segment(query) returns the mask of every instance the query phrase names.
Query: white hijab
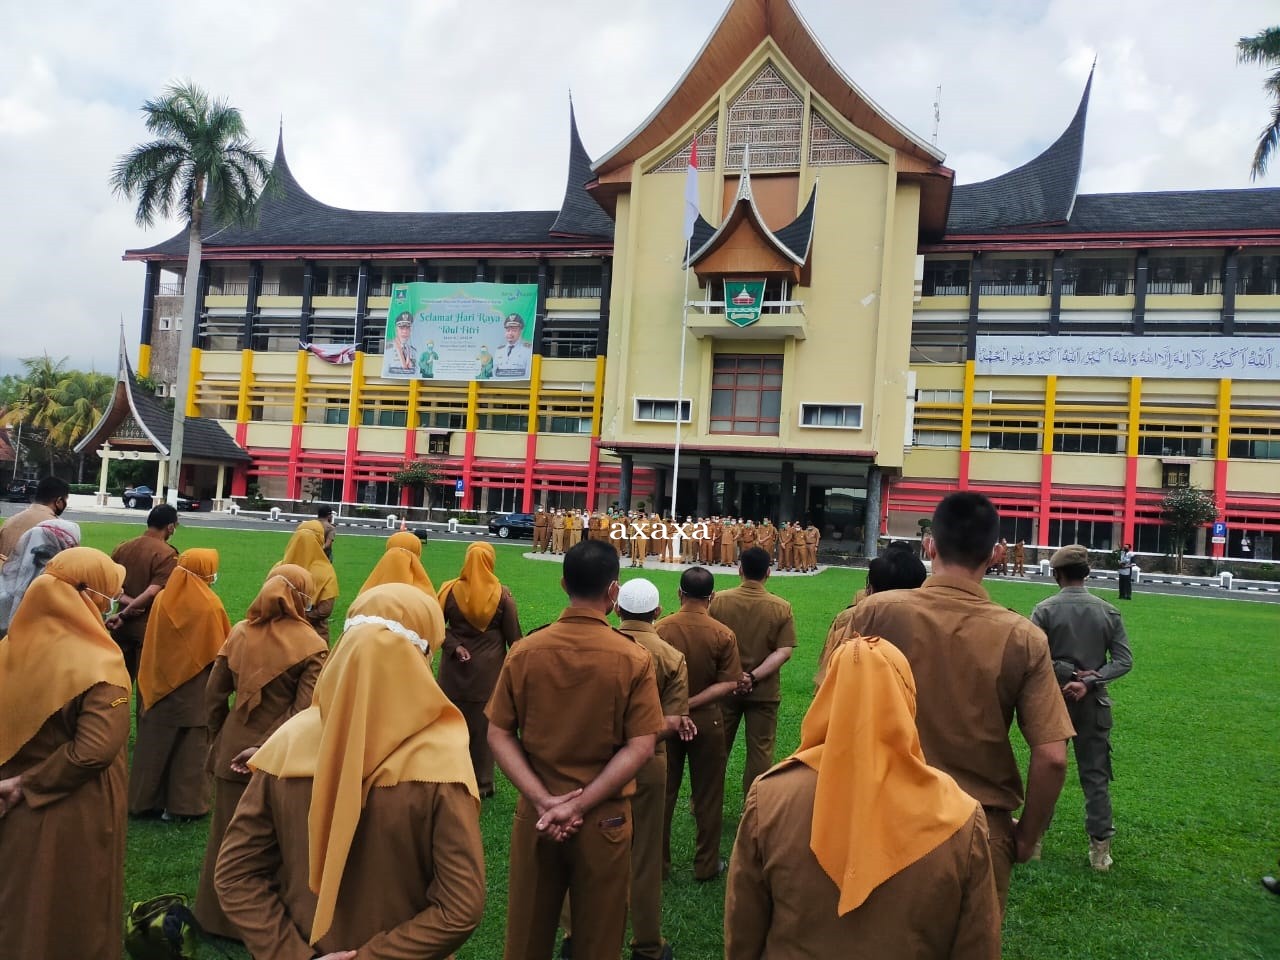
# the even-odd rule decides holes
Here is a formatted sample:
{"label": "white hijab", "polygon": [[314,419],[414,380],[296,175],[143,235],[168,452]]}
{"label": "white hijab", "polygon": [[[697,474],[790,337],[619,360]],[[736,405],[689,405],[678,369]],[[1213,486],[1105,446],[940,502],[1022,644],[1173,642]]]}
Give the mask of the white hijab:
{"label": "white hijab", "polygon": [[0,636],[7,634],[10,622],[30,584],[42,572],[51,558],[63,550],[80,545],[80,526],[68,520],[50,519],[42,522],[22,535],[8,560],[0,568]]}

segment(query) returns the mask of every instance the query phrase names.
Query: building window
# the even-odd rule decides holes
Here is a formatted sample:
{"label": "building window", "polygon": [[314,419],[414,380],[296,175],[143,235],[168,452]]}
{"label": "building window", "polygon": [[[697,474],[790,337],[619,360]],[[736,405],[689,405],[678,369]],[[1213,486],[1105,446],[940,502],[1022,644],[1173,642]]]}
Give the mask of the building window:
{"label": "building window", "polygon": [[924,266],[923,281],[923,296],[953,296],[969,294],[971,260],[936,260],[926,259]]}
{"label": "building window", "polygon": [[959,449],[961,436],[958,431],[918,429],[913,431],[913,445],[922,447],[945,448]]}
{"label": "building window", "polygon": [[1147,290],[1148,294],[1218,294],[1222,293],[1221,278],[1222,257],[1215,255],[1196,256],[1151,256],[1149,263],[1149,278]]}
{"label": "building window", "polygon": [[[676,399],[635,398],[634,420],[642,422],[667,422],[674,423],[676,418]],[[691,423],[691,400],[685,399],[680,402],[680,418],[682,423]]]}
{"label": "building window", "polygon": [[779,435],[783,360],[782,355],[716,355],[713,364],[713,379],[709,431],[715,433]]}
{"label": "building window", "polygon": [[1114,424],[1075,422],[1066,422],[1059,424],[1055,432],[1053,446],[1054,452],[1073,453],[1114,454],[1118,452],[1119,437]]}
{"label": "building window", "polygon": [[1046,259],[996,259],[985,261],[981,265],[980,294],[988,296],[1043,296],[1048,294],[1051,260]]}
{"label": "building window", "polygon": [[1190,486],[1190,463],[1162,462],[1162,487],[1166,489],[1185,488]]}
{"label": "building window", "polygon": [[1133,261],[1126,258],[1082,258],[1066,257],[1063,263],[1063,280],[1062,293],[1066,295],[1087,296],[1115,296],[1131,294],[1133,290]]}
{"label": "building window", "polygon": [[502,269],[502,282],[508,284],[538,285],[538,268],[534,265],[519,265],[517,266],[507,266]]}
{"label": "building window", "polygon": [[1238,277],[1237,292],[1242,295],[1275,295],[1280,293],[1280,256],[1272,255],[1241,255],[1238,261]]}
{"label": "building window", "polygon": [[586,265],[568,265],[557,268],[557,278],[549,293],[549,297],[572,299],[596,299],[602,296],[602,267],[598,264],[588,264]]}
{"label": "building window", "polygon": [[1229,457],[1240,459],[1271,460],[1280,460],[1280,430],[1262,427],[1237,428],[1232,431],[1232,437],[1229,443]]}
{"label": "building window", "polygon": [[1040,423],[1036,421],[1010,420],[990,420],[988,432],[973,435],[973,447],[1007,451],[1040,451]]}
{"label": "building window", "polygon": [[1139,448],[1139,455],[1146,456],[1199,457],[1207,456],[1208,439],[1202,435],[1189,435],[1189,427],[1164,427],[1159,425],[1143,426],[1140,431]]}
{"label": "building window", "polygon": [[361,421],[363,425],[370,426],[407,427],[407,409],[384,406],[376,408],[367,408],[362,411]]}
{"label": "building window", "polygon": [[1115,523],[1110,520],[1050,520],[1047,545],[1054,547],[1070,544],[1079,544],[1094,550],[1111,550]]}
{"label": "building window", "polygon": [[440,283],[470,283],[476,281],[477,267],[473,264],[451,264],[440,267]]}
{"label": "building window", "polygon": [[437,429],[466,430],[466,414],[462,412],[437,412],[432,415],[430,425]]}
{"label": "building window", "polygon": [[528,413],[485,412],[478,415],[478,429],[494,431],[515,431],[524,432],[528,430]]}
{"label": "building window", "polygon": [[[1134,547],[1137,552],[1160,555],[1169,555],[1176,552],[1176,540],[1168,527],[1162,524],[1138,524],[1135,529]],[[1194,535],[1187,537],[1184,543],[1184,553],[1194,553]],[[1143,566],[1140,559],[1139,565]]]}
{"label": "building window", "polygon": [[857,430],[862,428],[862,404],[825,404],[801,403],[800,426],[807,427],[845,429]]}
{"label": "building window", "polygon": [[548,316],[543,323],[541,347],[540,353],[549,358],[591,359],[597,355],[597,343],[599,332],[599,321],[564,320]]}
{"label": "building window", "polygon": [[326,407],[324,413],[324,423],[331,425],[344,425],[348,424],[349,418],[349,409],[346,407]]}
{"label": "building window", "polygon": [[590,434],[593,420],[589,417],[557,416],[552,416],[545,418],[548,428],[546,432],[564,434]]}
{"label": "building window", "polygon": [[158,317],[157,326],[158,331],[170,331],[175,329],[175,318],[168,316]]}

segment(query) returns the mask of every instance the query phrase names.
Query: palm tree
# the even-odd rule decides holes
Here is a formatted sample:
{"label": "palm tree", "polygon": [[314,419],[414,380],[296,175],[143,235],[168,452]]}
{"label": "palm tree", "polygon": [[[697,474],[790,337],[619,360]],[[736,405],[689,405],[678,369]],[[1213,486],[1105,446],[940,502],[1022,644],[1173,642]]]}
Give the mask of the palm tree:
{"label": "palm tree", "polygon": [[1269,161],[1276,150],[1280,148],[1280,27],[1271,27],[1253,36],[1240,38],[1237,44],[1237,62],[1259,64],[1273,71],[1263,80],[1263,85],[1272,102],[1272,112],[1270,120],[1261,132],[1251,166],[1251,179],[1265,175]]}
{"label": "palm tree", "polygon": [[28,441],[44,449],[47,455],[49,474],[53,472],[54,446],[49,440],[49,434],[57,427],[56,411],[59,405],[58,398],[59,385],[66,377],[66,358],[55,361],[46,354],[39,357],[21,359],[23,370],[21,396],[14,400],[2,418],[5,425],[18,424],[28,431]]}
{"label": "palm tree", "polygon": [[218,226],[251,223],[259,200],[270,181],[271,165],[250,140],[240,112],[223,100],[211,99],[205,91],[189,81],[168,86],[160,97],[146,102],[142,108],[146,128],[156,138],[138,146],[117,161],[110,182],[115,194],[137,202],[136,223],[149,228],[158,216],[185,215],[188,219],[189,244],[179,359],[168,478],[168,487],[177,492],[185,428],[185,398],[190,374],[190,357],[195,335],[201,249],[201,231],[207,206]]}
{"label": "palm tree", "polygon": [[[49,412],[54,425],[50,428],[49,437],[51,444],[70,451],[101,419],[114,391],[116,379],[104,374],[74,370],[68,373],[59,384],[55,392],[56,406]],[[84,453],[78,457],[78,481],[83,481]]]}

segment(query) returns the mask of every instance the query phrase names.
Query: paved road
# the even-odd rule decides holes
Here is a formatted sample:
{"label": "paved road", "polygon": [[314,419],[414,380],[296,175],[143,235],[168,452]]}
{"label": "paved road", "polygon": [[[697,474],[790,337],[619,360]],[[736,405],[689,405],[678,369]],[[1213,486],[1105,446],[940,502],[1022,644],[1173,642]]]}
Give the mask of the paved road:
{"label": "paved road", "polygon": [[[1213,600],[1280,604],[1280,592],[1225,591],[1220,588],[1189,585],[1142,583],[1135,588],[1133,604],[1140,603],[1143,594],[1190,596]],[[293,527],[289,523],[199,512],[184,512],[179,516],[182,525],[234,530],[263,530],[286,532]],[[141,511],[109,509],[105,510],[68,510],[64,515],[67,519],[78,522],[144,522],[145,514]],[[433,527],[430,532],[430,540],[470,542],[481,536],[497,544],[520,546],[526,551],[531,548],[530,541],[515,539],[505,542],[485,534],[461,532],[454,534]],[[390,533],[384,525],[371,520],[354,525],[339,525],[340,535],[385,537]],[[1117,590],[1111,581],[1090,582],[1090,588],[1110,601]],[[8,517],[24,508],[24,504],[3,503],[0,507],[0,516]],[[1053,586],[1052,580],[1038,576],[1028,577],[1027,582]],[[987,578],[989,582],[997,582],[1011,578]]]}

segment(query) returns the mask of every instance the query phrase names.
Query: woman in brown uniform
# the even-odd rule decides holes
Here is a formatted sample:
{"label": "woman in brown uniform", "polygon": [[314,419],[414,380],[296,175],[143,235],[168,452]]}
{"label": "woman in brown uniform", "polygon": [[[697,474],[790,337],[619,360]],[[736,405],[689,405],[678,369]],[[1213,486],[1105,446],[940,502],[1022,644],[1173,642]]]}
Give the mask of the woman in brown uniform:
{"label": "woman in brown uniform", "polygon": [[494,792],[494,760],[487,741],[488,722],[484,710],[495,686],[508,650],[521,636],[516,603],[510,592],[494,575],[495,551],[489,543],[478,542],[469,545],[460,577],[445,583],[440,590],[439,598],[447,626],[440,672],[440,684],[446,695],[458,706],[466,720],[473,766],[481,797],[491,797]]}
{"label": "woman in brown uniform", "polygon": [[210,587],[218,575],[218,551],[211,549],[193,549],[183,552],[166,585],[152,604],[139,664],[138,689],[144,710],[138,719],[129,786],[129,813],[136,816],[156,815],[189,818],[207,815],[210,786],[204,769],[208,758],[209,738],[204,699],[212,666],[231,629],[221,601]]}
{"label": "woman in brown uniform", "polygon": [[312,604],[306,615],[319,635],[328,643],[330,639],[328,619],[332,613],[339,591],[336,571],[323,550],[327,535],[324,525],[318,520],[308,520],[299,524],[287,546],[281,563],[301,566],[311,574],[315,583],[315,591],[312,597]]}
{"label": "woman in brown uniform", "polygon": [[[211,744],[206,772],[215,779],[214,806],[194,911],[203,931],[232,939],[239,934],[223,914],[213,884],[214,869],[224,833],[250,778],[244,761],[285,721],[311,704],[313,688],[329,649],[305,617],[305,608],[315,589],[309,572],[293,565],[278,565],[270,575],[242,621],[233,628],[214,664],[204,699]],[[234,694],[234,709],[228,706]]]}
{"label": "woman in brown uniform", "polygon": [[126,746],[130,728],[129,695],[131,684],[121,652],[103,624],[103,617],[122,588],[125,570],[96,549],[79,547],[60,552],[31,584],[0,646],[0,697],[4,718],[0,725],[0,889],[0,948],[5,956],[120,960],[125,838]]}
{"label": "woman in brown uniform", "polygon": [[724,921],[726,960],[841,956],[909,960],[999,960],[1001,911],[992,870],[984,810],[947,775],[926,765],[915,724],[915,682],[906,658],[886,640],[858,637],[835,649],[825,680],[803,722],[800,749],[791,758],[757,779],[749,791],[730,864]]}
{"label": "woman in brown uniform", "polygon": [[415,534],[401,530],[387,539],[385,552],[357,593],[361,594],[373,587],[387,583],[405,583],[419,588],[431,596],[436,596],[436,591],[421,562],[422,542]]}
{"label": "woman in brown uniform", "polygon": [[251,760],[254,773],[224,838],[214,879],[223,908],[254,957],[286,960],[320,955],[386,957],[444,958],[463,944],[483,916],[485,885],[477,792],[466,748],[466,725],[460,713],[443,695],[432,674],[430,657],[443,641],[444,626],[437,602],[407,585],[386,585],[370,590],[352,603],[346,630],[316,684],[313,705],[284,724]]}

